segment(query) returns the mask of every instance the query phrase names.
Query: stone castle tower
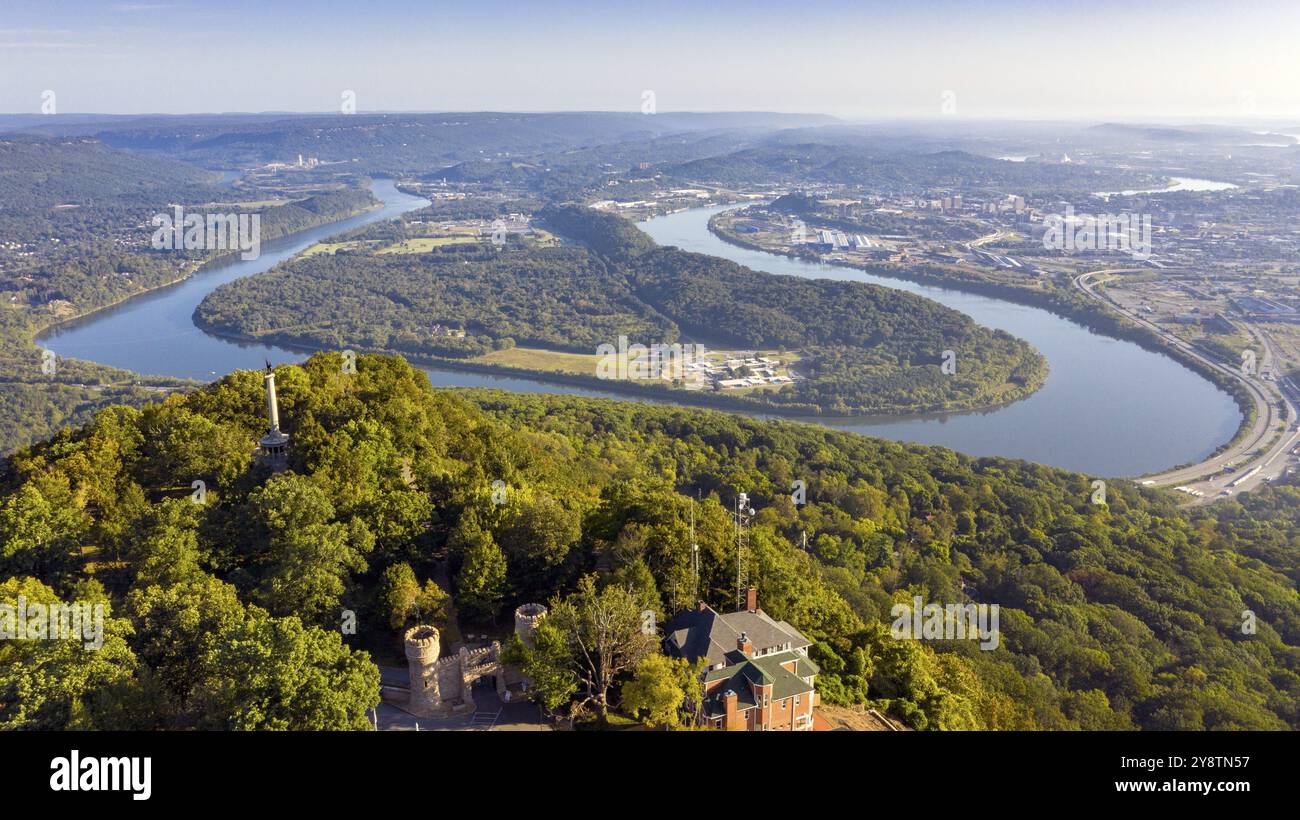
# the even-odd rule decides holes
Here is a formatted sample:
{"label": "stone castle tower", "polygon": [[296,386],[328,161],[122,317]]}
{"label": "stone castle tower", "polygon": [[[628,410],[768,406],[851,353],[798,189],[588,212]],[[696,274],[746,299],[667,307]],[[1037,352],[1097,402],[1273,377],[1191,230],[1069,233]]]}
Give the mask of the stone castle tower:
{"label": "stone castle tower", "polygon": [[518,607],[514,612],[515,632],[524,644],[531,648],[533,644],[533,638],[540,623],[547,613],[547,608],[539,603],[527,603]]}
{"label": "stone castle tower", "polygon": [[413,627],[404,634],[405,653],[409,666],[410,712],[419,715],[432,715],[438,712],[441,704],[441,696],[437,663],[440,651],[439,632],[435,627],[423,625]]}
{"label": "stone castle tower", "polygon": [[[456,652],[440,659],[440,634],[438,628],[428,625],[416,625],[404,632],[404,650],[408,663],[409,693],[402,707],[414,715],[435,717],[473,711],[475,707],[474,685],[490,679],[502,701],[510,701],[509,686],[522,685],[526,688],[529,683],[519,670],[504,664],[501,659],[501,644],[497,641],[472,649],[464,645]],[[538,626],[547,613],[546,606],[530,602],[515,609],[515,632],[526,645],[532,646]]]}
{"label": "stone castle tower", "polygon": [[281,431],[274,371],[268,361],[264,379],[270,428],[268,433],[259,440],[259,457],[276,472],[281,472],[288,468],[289,444],[289,436]]}
{"label": "stone castle tower", "polygon": [[[534,646],[535,634],[540,624],[547,614],[547,607],[539,603],[525,603],[517,608],[514,612],[514,631],[524,645],[530,648]],[[526,690],[531,686],[531,680],[518,669],[512,667],[505,670],[506,681],[509,686],[520,685]]]}

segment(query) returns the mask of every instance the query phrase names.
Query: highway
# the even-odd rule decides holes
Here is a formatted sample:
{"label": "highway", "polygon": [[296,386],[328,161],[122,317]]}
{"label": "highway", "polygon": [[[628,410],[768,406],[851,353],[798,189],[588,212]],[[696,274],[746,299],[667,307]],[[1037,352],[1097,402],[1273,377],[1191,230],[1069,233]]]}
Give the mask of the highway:
{"label": "highway", "polygon": [[[1254,401],[1256,417],[1251,427],[1239,441],[1223,452],[1197,464],[1143,477],[1138,481],[1147,486],[1171,486],[1188,495],[1187,505],[1201,504],[1256,488],[1293,467],[1295,462],[1290,452],[1300,435],[1296,425],[1296,403],[1300,397],[1290,379],[1284,376],[1275,382],[1261,377],[1272,372],[1276,355],[1272,342],[1262,331],[1243,323],[1263,352],[1254,375],[1245,375],[1240,368],[1228,367],[1210,358],[1182,339],[1165,331],[1154,323],[1125,309],[1096,288],[1095,277],[1130,270],[1125,267],[1089,272],[1075,277],[1073,283],[1082,293],[1101,301],[1120,314],[1157,334],[1162,340],[1217,371],[1237,380],[1247,388]],[[1285,407],[1285,421],[1279,409]]]}

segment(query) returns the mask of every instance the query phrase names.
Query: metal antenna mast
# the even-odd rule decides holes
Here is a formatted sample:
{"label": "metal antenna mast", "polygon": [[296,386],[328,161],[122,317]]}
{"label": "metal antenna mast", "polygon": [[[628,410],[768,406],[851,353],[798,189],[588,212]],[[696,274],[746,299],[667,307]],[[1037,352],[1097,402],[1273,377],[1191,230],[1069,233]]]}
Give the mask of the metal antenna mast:
{"label": "metal antenna mast", "polygon": [[750,505],[747,493],[742,492],[737,495],[734,515],[735,525],[737,556],[737,611],[742,611],[746,608],[749,579],[747,563],[749,548],[749,526],[751,518],[755,511]]}
{"label": "metal antenna mast", "polygon": [[695,527],[695,499],[692,497],[690,505],[690,538],[692,549],[693,596],[692,606],[700,600],[699,591],[699,546],[696,540]]}

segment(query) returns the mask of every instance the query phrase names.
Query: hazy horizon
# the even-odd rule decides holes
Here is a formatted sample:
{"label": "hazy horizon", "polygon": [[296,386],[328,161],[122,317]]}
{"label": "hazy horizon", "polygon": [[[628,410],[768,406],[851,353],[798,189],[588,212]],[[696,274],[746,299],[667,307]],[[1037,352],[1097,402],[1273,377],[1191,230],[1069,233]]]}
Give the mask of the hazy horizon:
{"label": "hazy horizon", "polygon": [[358,113],[456,112],[642,111],[647,90],[659,112],[760,112],[825,113],[853,122],[937,119],[1051,121],[1300,121],[1300,50],[1292,45],[1300,24],[1300,7],[1277,0],[1227,5],[1200,0],[1144,6],[1108,0],[1069,10],[1020,0],[968,4],[947,0],[905,8],[886,3],[717,3],[704,7],[676,0],[626,9],[565,0],[539,8],[502,0],[438,5],[395,0],[361,7],[337,2],[110,3],[10,1],[0,32],[0,112],[40,114],[45,92],[54,91],[58,112],[97,114],[316,113],[338,112],[343,92],[353,92]]}
{"label": "hazy horizon", "polygon": [[[1039,118],[999,117],[927,117],[901,115],[892,117],[862,118],[843,117],[820,111],[695,109],[691,110],[658,110],[661,115],[724,115],[823,116],[833,118],[835,125],[940,125],[947,122],[958,124],[1004,124],[1037,125],[1094,123],[1100,124],[1192,126],[1199,125],[1231,127],[1244,127],[1254,124],[1287,125],[1300,128],[1300,115],[1240,117],[1204,115],[1107,117],[1093,116]],[[338,110],[281,110],[217,110],[120,112],[103,110],[59,111],[55,116],[68,118],[233,117],[303,117],[340,115]],[[357,114],[376,116],[411,116],[491,113],[533,115],[560,114],[633,114],[637,112],[602,109],[504,109],[491,107],[476,109],[416,109],[358,110]],[[0,117],[38,116],[39,112],[24,111],[0,111]]]}

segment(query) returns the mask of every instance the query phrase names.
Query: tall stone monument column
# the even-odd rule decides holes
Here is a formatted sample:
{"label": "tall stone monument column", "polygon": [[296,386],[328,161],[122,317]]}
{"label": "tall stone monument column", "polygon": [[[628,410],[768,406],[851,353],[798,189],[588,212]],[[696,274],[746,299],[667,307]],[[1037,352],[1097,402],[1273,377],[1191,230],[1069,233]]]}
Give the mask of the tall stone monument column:
{"label": "tall stone monument column", "polygon": [[270,466],[274,472],[283,472],[288,466],[290,437],[281,431],[276,387],[275,374],[268,361],[264,378],[269,426],[269,432],[259,440],[259,454],[262,460]]}

